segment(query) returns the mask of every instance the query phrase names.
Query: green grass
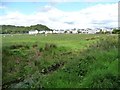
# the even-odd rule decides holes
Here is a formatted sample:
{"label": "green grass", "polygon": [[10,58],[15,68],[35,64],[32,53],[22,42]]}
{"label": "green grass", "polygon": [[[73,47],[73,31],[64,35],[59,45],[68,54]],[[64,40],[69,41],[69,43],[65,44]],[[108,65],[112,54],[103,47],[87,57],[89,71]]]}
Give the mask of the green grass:
{"label": "green grass", "polygon": [[[119,87],[119,80],[120,80],[118,76],[119,75],[118,70],[118,41],[117,43],[118,38],[117,35],[95,35],[73,34],[55,34],[53,35],[47,35],[49,36],[39,35],[36,36],[32,35],[15,35],[11,36],[9,35],[5,35],[5,37],[2,37],[2,48],[3,54],[2,58],[3,66],[3,88],[57,88],[115,88]],[[60,63],[65,63],[61,66]],[[58,68],[57,66],[55,67],[58,63]]]}
{"label": "green grass", "polygon": [[32,35],[14,35],[12,36],[8,35],[4,35],[7,37],[2,37],[3,45],[16,44],[30,44],[30,45],[34,43],[39,44],[37,45],[42,46],[46,43],[53,43],[57,45],[58,46],[63,46],[67,48],[75,49],[79,49],[85,47],[85,45],[86,45],[95,41],[95,40],[86,41],[86,40],[84,39],[98,36],[102,37],[102,36],[106,37],[103,35],[84,35],[80,34],[82,35],[78,34],[74,35],[75,34],[58,34],[60,35],[56,34],[52,35],[50,34],[46,36],[42,35],[36,35],[38,36]]}

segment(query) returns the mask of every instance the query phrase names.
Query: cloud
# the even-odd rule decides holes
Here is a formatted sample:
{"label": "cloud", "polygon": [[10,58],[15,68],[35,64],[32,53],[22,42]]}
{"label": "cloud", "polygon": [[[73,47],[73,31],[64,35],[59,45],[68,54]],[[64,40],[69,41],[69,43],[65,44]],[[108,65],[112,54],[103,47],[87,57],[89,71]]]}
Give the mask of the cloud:
{"label": "cloud", "polygon": [[86,2],[118,2],[120,0],[83,0]]}
{"label": "cloud", "polygon": [[63,22],[69,24],[74,24],[74,22]]}
{"label": "cloud", "polygon": [[40,11],[45,12],[49,11],[53,9],[53,7],[49,5],[46,5],[46,6],[40,9]]}
{"label": "cloud", "polygon": [[0,4],[0,9],[6,9],[6,7],[1,1]]}
{"label": "cloud", "polygon": [[3,2],[119,2],[119,0],[0,0]]}
{"label": "cloud", "polygon": [[7,7],[3,6],[0,6],[0,9],[5,9]]}
{"label": "cloud", "polygon": [[45,6],[37,12],[33,14],[29,15],[26,15],[22,13],[15,11],[17,12],[9,12],[5,15],[4,16],[0,16],[0,22],[1,20],[0,24],[4,24],[21,25],[27,26],[31,25],[40,24],[46,25],[51,28],[54,29],[61,29],[78,28],[86,28],[103,27],[117,27],[118,23],[118,5],[117,3],[115,4],[98,4],[94,6],[77,11],[73,12],[68,12],[62,11],[50,5]]}

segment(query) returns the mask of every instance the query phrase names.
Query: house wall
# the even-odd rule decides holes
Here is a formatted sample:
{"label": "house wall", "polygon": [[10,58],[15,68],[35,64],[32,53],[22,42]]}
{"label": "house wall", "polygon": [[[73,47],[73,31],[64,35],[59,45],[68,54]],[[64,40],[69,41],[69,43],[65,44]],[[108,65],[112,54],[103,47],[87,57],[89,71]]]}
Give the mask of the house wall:
{"label": "house wall", "polygon": [[38,31],[36,30],[34,31],[29,31],[29,34],[38,34]]}

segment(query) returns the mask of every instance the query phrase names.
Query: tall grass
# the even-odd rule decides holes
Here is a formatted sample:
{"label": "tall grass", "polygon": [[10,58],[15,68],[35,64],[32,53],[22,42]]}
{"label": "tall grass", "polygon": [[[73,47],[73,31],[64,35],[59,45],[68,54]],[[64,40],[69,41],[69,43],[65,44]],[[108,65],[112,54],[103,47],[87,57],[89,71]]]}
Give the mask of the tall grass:
{"label": "tall grass", "polygon": [[[84,46],[87,48],[85,49],[71,50],[63,46],[64,45],[60,46],[54,42],[54,44],[48,42],[41,46],[37,43],[33,43],[30,45],[26,45],[20,44],[5,46],[3,48],[3,58],[2,56],[3,64],[3,87],[6,88],[115,88],[119,87],[119,82],[120,80],[118,70],[118,37],[116,36],[107,36],[96,40],[98,41],[92,44],[91,42],[85,40],[85,42],[89,42],[91,44]],[[74,38],[77,37],[76,35]]]}

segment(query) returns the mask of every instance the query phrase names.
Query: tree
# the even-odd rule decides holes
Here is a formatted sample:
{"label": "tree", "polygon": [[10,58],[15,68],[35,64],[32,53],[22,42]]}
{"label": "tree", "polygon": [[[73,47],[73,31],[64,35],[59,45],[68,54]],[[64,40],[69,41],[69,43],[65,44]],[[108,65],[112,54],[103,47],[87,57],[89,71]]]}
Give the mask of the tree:
{"label": "tree", "polygon": [[100,34],[104,34],[105,33],[101,30],[100,29]]}
{"label": "tree", "polygon": [[112,34],[120,34],[120,29],[113,29]]}
{"label": "tree", "polygon": [[47,32],[47,30],[51,31],[51,29],[44,25],[38,24],[36,25],[32,25],[28,27],[27,25],[27,27],[23,26],[19,26],[9,25],[1,25],[0,27],[2,27],[2,29],[0,33],[5,34],[10,34],[23,33],[28,33],[28,31],[32,30],[36,30],[36,29],[40,31],[41,30],[46,30]]}
{"label": "tree", "polygon": [[106,34],[110,34],[110,31],[105,31],[107,32],[103,32]]}
{"label": "tree", "polygon": [[82,32],[78,30],[78,33],[82,33]]}

